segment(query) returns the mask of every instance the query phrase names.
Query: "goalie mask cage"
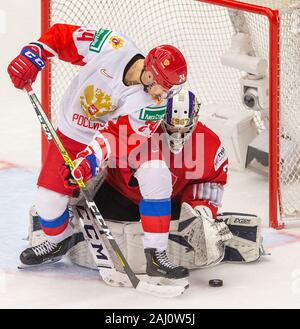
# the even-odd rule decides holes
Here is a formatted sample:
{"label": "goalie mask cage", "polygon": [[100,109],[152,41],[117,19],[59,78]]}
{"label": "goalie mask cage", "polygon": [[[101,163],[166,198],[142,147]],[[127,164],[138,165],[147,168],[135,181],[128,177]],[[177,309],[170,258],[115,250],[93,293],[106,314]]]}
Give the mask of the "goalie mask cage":
{"label": "goalie mask cage", "polygon": [[[204,105],[215,104],[229,105],[237,111],[246,111],[242,105],[239,79],[245,73],[235,69],[226,67],[220,63],[220,57],[230,48],[232,36],[237,32],[243,32],[245,28],[250,35],[254,54],[268,60],[269,96],[269,208],[270,226],[277,228],[281,226],[283,220],[299,218],[300,212],[300,58],[300,36],[291,28],[300,22],[300,8],[299,1],[277,0],[257,0],[243,1],[221,0],[147,0],[41,0],[42,8],[42,33],[55,23],[64,23],[107,28],[127,34],[145,52],[159,44],[170,43],[181,49],[187,59],[189,72],[187,87],[194,91]],[[66,88],[76,73],[78,68],[53,58],[42,74],[42,103],[54,123],[59,102]],[[43,137],[42,152],[44,158],[48,144]],[[287,149],[284,145],[287,140],[294,146]],[[244,28],[240,27],[241,21]]]}

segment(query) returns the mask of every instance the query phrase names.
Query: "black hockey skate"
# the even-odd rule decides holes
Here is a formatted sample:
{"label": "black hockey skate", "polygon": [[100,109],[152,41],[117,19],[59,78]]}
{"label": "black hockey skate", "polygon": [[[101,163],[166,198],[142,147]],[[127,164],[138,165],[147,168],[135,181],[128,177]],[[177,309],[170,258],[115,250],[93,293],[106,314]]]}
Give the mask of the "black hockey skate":
{"label": "black hockey skate", "polygon": [[57,243],[52,243],[47,240],[36,246],[25,249],[20,255],[21,264],[19,268],[31,266],[38,265],[46,263],[56,262],[60,260],[74,244],[74,236],[70,236],[61,242],[56,244]]}
{"label": "black hockey skate", "polygon": [[178,266],[171,263],[167,256],[166,251],[159,252],[159,251],[153,248],[145,248],[145,254],[147,263],[146,268],[146,272],[148,276],[160,277],[164,277],[170,279],[180,279],[188,277],[189,273],[188,269],[182,266]]}

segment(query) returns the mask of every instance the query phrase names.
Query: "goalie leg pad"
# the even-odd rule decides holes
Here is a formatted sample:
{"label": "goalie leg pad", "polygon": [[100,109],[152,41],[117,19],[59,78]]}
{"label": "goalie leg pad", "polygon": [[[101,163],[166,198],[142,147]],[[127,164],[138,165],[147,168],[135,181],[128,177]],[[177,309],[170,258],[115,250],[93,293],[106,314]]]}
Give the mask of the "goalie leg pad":
{"label": "goalie leg pad", "polygon": [[232,236],[224,223],[217,223],[211,218],[200,214],[187,203],[183,203],[182,206],[176,234],[170,233],[169,238],[168,254],[171,260],[177,264],[184,266],[190,269],[201,268],[215,265],[221,262],[224,256],[224,242],[231,238]]}
{"label": "goalie leg pad", "polygon": [[[146,265],[142,238],[143,234],[141,223],[137,222],[120,222],[108,220],[106,218],[106,223],[130,266],[135,273],[145,273]],[[70,257],[73,262],[79,265],[90,268],[94,268],[95,266],[94,262],[91,258],[86,241],[83,241],[81,244],[74,247],[69,254]],[[77,207],[72,207],[74,216],[72,222],[76,229],[78,230],[78,221],[81,217],[88,218],[92,216],[86,207],[76,206]],[[104,234],[102,234],[100,238],[108,251],[111,247]],[[117,260],[112,260],[115,266],[117,267],[119,263]],[[123,268],[119,266],[117,270],[123,273]]]}
{"label": "goalie leg pad", "polygon": [[[106,221],[122,252],[126,258],[132,269],[135,273],[139,273],[138,278],[143,281],[148,283],[162,285],[175,285],[184,287],[188,286],[188,279],[175,280],[159,277],[155,278],[149,277],[145,274],[146,264],[142,239],[143,233],[142,228],[140,223],[126,222]],[[107,256],[109,254],[112,261],[111,267],[115,267],[116,271],[112,271],[109,276],[105,281],[109,285],[114,286],[131,287],[132,285],[128,277],[120,266],[118,260],[113,258],[114,252],[109,252],[111,247],[107,239],[103,233],[101,236],[101,242],[97,241],[98,246],[98,263],[103,258],[99,256]],[[82,241],[76,245],[68,255],[74,263],[91,268],[95,268],[95,263],[90,254],[88,249],[88,245],[86,241]],[[75,227],[77,221],[81,219],[85,222],[89,221],[91,216],[90,212],[83,207],[72,207],[74,218]],[[105,267],[109,266],[108,259],[101,263]],[[105,248],[99,248],[101,243],[105,247]]]}
{"label": "goalie leg pad", "polygon": [[[212,226],[208,221],[201,221],[192,208],[185,205],[182,209],[180,219],[175,221],[171,221],[169,239],[167,253],[171,261],[179,265],[192,269],[206,267],[218,263],[224,254],[223,261],[232,262],[240,262],[244,263],[251,262],[258,260],[263,253],[261,230],[261,219],[255,215],[234,213],[226,213],[218,215],[216,226]],[[126,222],[106,221],[129,263],[135,273],[145,274],[146,264],[142,237],[143,233],[141,223],[137,222]],[[82,237],[77,239],[77,243],[67,254],[75,264],[90,268],[96,268],[95,264],[88,249],[87,243]],[[33,206],[30,211],[29,240],[31,247],[39,244],[46,238],[40,226],[37,214]],[[74,225],[78,235],[78,214],[74,213],[71,224]],[[226,231],[224,226],[228,227],[234,235],[228,241],[228,234],[219,234]],[[222,242],[225,243],[225,252],[222,247]],[[206,242],[206,237],[210,237],[210,242]]]}
{"label": "goalie leg pad", "polygon": [[[228,235],[224,234],[224,223],[214,225],[208,220],[201,220],[193,208],[186,203],[182,208],[180,220],[171,221],[167,252],[168,256],[173,263],[192,269],[212,266],[218,263],[222,260],[224,249],[223,242]],[[138,274],[146,274],[146,261],[144,253],[143,238],[143,230],[140,222],[111,221],[107,219],[107,224],[116,240],[133,271]],[[95,263],[92,258],[88,249],[88,245],[86,241],[81,239],[67,254],[75,264],[89,268],[96,268]],[[80,216],[90,216],[89,211],[78,205],[77,207],[71,207],[73,215],[72,217],[72,224],[77,232],[79,231],[78,221]],[[36,244],[43,235],[41,231],[36,231],[30,235],[34,236],[31,240],[32,244]],[[107,249],[111,246],[105,243],[105,238],[103,234],[101,238]],[[122,272],[123,268],[118,268],[118,271]],[[113,263],[117,265],[118,261]]]}
{"label": "goalie leg pad", "polygon": [[234,213],[224,213],[217,216],[217,219],[225,222],[228,226],[233,235],[232,239],[231,239],[225,243],[225,255],[223,261],[232,262],[237,262],[246,263],[250,262],[257,261],[264,252],[263,251],[261,230],[262,220],[258,217],[252,214]]}

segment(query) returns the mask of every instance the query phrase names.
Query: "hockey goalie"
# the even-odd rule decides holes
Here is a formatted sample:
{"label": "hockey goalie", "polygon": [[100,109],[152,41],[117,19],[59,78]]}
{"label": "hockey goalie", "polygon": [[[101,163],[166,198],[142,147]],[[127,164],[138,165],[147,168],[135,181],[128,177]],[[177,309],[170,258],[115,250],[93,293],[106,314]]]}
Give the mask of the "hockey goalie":
{"label": "hockey goalie", "polygon": [[[218,214],[227,180],[228,164],[226,152],[217,135],[199,121],[200,104],[193,92],[184,89],[168,100],[166,114],[156,133],[126,158],[117,163],[111,163],[88,185],[94,195],[94,199],[121,249],[134,272],[141,275],[145,274],[164,279],[180,279],[188,277],[187,269],[203,268],[216,265],[222,261],[249,262],[257,260],[262,253],[261,220],[255,215],[235,213]],[[91,224],[93,216],[80,197],[71,200],[69,205],[72,215],[72,224],[75,230],[71,247],[66,254],[77,264],[91,268],[96,267],[83,234],[79,228],[78,221]],[[118,268],[117,263],[110,255],[108,243],[100,232],[98,238],[101,242],[94,251],[106,267],[115,267],[120,274],[115,285],[127,285],[122,275],[122,269]],[[31,210],[30,245],[38,245],[43,237],[34,208]],[[98,233],[89,231],[90,236]]]}

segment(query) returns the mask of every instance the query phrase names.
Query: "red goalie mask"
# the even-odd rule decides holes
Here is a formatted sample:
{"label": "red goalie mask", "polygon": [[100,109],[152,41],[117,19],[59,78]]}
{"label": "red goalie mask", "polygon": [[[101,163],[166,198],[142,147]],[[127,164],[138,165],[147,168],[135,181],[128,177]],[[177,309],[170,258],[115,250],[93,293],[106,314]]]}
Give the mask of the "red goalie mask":
{"label": "red goalie mask", "polygon": [[174,85],[178,85],[182,84],[186,81],[187,75],[187,65],[185,59],[183,55],[176,47],[169,45],[162,45],[154,48],[149,52],[145,59],[145,70],[150,71],[153,75],[156,82],[164,88],[168,90],[172,88]]}

